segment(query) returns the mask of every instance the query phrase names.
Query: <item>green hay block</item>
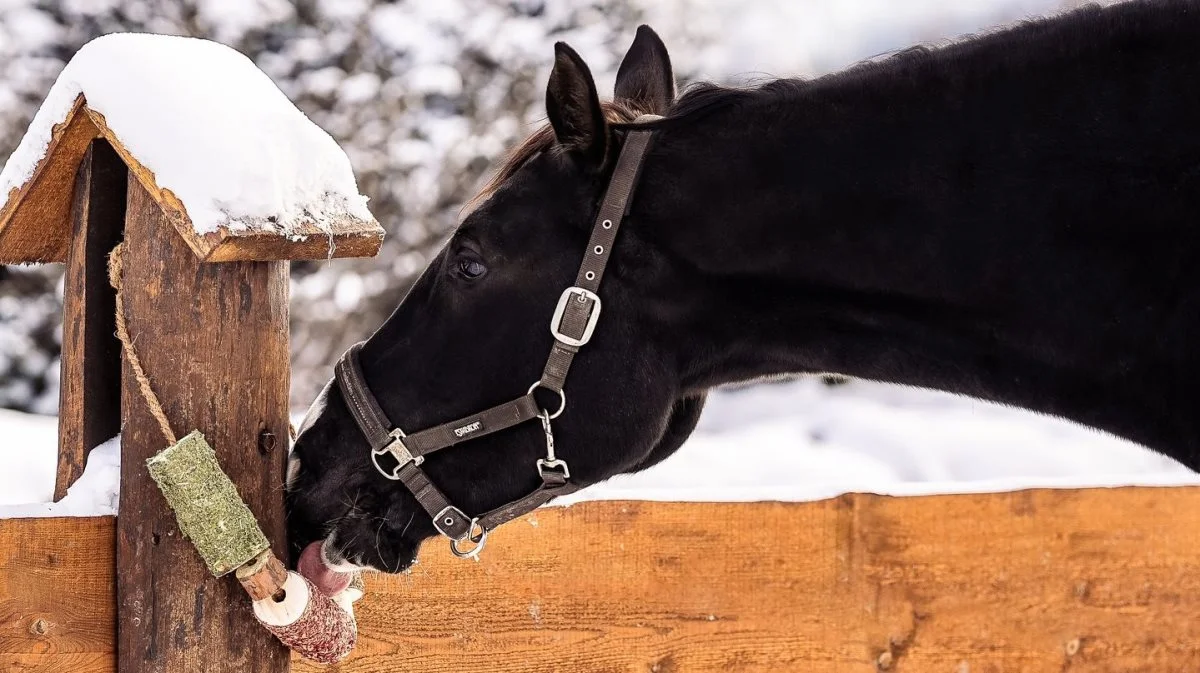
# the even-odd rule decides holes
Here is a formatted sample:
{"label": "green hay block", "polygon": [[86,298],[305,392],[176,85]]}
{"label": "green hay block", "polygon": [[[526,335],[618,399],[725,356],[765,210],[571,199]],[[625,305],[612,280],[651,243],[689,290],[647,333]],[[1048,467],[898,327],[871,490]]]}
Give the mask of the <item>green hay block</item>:
{"label": "green hay block", "polygon": [[180,530],[193,544],[212,573],[218,577],[228,573],[252,559],[270,545],[254,516],[239,495],[233,483],[220,467],[213,450],[199,431],[194,431],[181,440],[147,460],[147,468],[176,514]]}

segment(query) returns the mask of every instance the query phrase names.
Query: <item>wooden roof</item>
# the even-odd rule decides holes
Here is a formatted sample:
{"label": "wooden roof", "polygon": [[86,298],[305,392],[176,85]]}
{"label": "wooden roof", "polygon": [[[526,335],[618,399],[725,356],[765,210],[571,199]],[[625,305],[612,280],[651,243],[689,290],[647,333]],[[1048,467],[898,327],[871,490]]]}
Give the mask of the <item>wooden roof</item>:
{"label": "wooden roof", "polygon": [[245,260],[289,260],[372,256],[377,253],[385,233],[376,221],[358,219],[348,215],[323,229],[314,223],[307,223],[282,232],[256,227],[221,227],[218,231],[201,234],[195,230],[183,204],[171,191],[158,186],[154,175],[131,154],[107,125],[103,115],[89,108],[82,94],[77,99],[63,122],[55,127],[45,154],[26,183],[10,192],[0,211],[0,263],[65,262],[70,241],[72,197],[76,172],[91,141],[102,137],[109,142],[133,174],[168,216],[177,231],[201,260],[214,262]]}

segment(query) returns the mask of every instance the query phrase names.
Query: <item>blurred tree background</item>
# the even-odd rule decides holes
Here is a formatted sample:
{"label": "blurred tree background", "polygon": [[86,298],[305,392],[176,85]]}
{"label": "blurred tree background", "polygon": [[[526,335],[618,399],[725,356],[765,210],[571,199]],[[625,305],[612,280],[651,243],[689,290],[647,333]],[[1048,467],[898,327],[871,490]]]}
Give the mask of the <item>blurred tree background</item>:
{"label": "blurred tree background", "polygon": [[[651,22],[667,40],[681,84],[701,77],[736,83],[768,76],[757,69],[769,62],[778,76],[820,73],[918,41],[931,41],[1075,3],[1058,0],[837,0],[764,0],[396,0],[0,0],[0,157],[11,152],[61,68],[80,46],[97,35],[119,31],[168,33],[217,39],[250,56],[309,117],[344,146],[373,212],[389,234],[377,259],[292,264],[293,409],[303,409],[331,374],[331,364],[346,346],[367,336],[389,314],[456,223],[460,206],[471,197],[492,163],[544,118],[543,94],[555,40],[569,41],[589,61],[603,92],[611,91],[613,73],[639,22]],[[0,267],[0,406],[48,414],[56,413],[61,310],[61,267]]]}

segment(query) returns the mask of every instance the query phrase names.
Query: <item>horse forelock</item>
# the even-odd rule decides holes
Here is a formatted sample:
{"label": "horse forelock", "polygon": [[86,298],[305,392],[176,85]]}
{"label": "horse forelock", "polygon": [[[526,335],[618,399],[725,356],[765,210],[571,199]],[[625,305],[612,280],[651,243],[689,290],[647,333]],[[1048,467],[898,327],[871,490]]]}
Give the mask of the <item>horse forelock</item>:
{"label": "horse forelock", "polygon": [[[543,153],[557,151],[559,147],[553,128],[546,122],[506,154],[481,190],[463,207],[463,217],[489,198],[518,171],[537,156]],[[646,113],[627,100],[601,101],[601,107],[607,121],[611,124],[632,124],[637,118]]]}

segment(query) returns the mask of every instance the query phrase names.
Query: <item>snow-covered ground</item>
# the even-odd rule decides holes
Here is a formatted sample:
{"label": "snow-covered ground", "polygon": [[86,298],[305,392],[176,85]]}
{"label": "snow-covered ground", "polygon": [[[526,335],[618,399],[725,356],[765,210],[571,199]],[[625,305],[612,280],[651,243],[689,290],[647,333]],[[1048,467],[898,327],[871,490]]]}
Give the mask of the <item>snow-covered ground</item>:
{"label": "snow-covered ground", "polygon": [[[562,500],[560,504],[592,499],[713,500],[813,500],[848,492],[872,492],[898,495],[1008,490],[1036,486],[1055,487],[1200,484],[1200,478],[1173,461],[1131,443],[1060,420],[950,395],[867,382],[852,382],[831,388],[812,378],[719,391],[712,396],[697,431],[674,457],[641,474],[619,477]],[[0,435],[9,439],[0,450],[0,517],[111,513],[118,475],[114,443],[92,459],[81,483],[56,507],[17,505],[48,500],[53,487],[56,425],[51,418],[4,412],[0,414]]]}
{"label": "snow-covered ground", "polygon": [[0,470],[0,505],[47,502],[52,498],[55,478],[57,442],[57,418],[0,409]]}
{"label": "snow-covered ground", "polygon": [[0,435],[5,443],[0,449],[0,518],[62,516],[114,515],[117,511],[120,471],[119,437],[104,443],[90,453],[84,475],[70,488],[66,497],[58,503],[51,503],[55,479],[57,448],[57,418],[23,413],[0,409]]}
{"label": "snow-covered ground", "polygon": [[953,395],[873,382],[855,381],[831,388],[812,377],[793,381],[722,390],[712,395],[696,432],[674,457],[642,473],[618,477],[572,496],[564,502],[597,499],[639,499],[689,501],[814,500],[852,491],[899,495],[1000,491],[1034,487],[1062,487],[1200,484],[1200,477],[1175,461],[1140,446],[1067,421]]}

